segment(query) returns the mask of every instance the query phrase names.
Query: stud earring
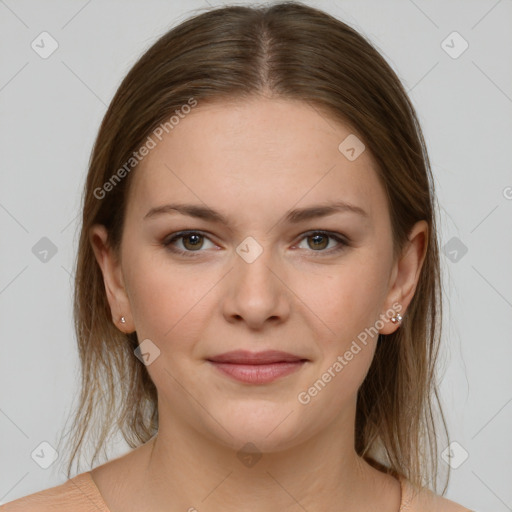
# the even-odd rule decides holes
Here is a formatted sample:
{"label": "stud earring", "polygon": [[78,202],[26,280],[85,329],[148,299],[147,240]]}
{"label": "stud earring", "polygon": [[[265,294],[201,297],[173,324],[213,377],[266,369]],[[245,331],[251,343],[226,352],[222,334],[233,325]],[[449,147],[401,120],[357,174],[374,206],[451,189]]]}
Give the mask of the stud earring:
{"label": "stud earring", "polygon": [[126,320],[124,316],[123,315],[120,319],[120,322],[124,324],[126,323]]}
{"label": "stud earring", "polygon": [[395,323],[401,324],[403,318],[398,312],[396,315],[391,318],[391,322],[397,324]]}

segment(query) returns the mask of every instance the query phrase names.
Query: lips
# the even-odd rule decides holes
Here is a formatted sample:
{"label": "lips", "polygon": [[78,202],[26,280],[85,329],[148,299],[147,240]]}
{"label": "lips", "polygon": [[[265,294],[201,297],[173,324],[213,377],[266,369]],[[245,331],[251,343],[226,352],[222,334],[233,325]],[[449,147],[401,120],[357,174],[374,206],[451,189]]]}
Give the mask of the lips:
{"label": "lips", "polygon": [[307,360],[293,354],[279,351],[267,351],[254,353],[246,351],[232,351],[209,358],[208,361],[223,374],[240,382],[251,384],[265,384],[295,372],[301,368]]}
{"label": "lips", "polygon": [[247,365],[263,365],[267,364],[293,362],[305,361],[306,359],[300,357],[289,353],[278,351],[267,351],[254,353],[247,351],[240,350],[229,352],[209,358],[210,361],[220,363],[238,364]]}

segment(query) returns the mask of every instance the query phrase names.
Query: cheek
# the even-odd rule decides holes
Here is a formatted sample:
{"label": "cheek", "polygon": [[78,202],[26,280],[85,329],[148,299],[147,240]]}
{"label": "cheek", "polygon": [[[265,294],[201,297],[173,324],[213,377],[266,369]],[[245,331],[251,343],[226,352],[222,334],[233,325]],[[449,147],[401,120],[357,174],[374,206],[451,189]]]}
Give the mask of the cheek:
{"label": "cheek", "polygon": [[194,320],[202,309],[201,304],[213,283],[201,276],[191,267],[172,265],[163,258],[144,258],[144,254],[130,258],[127,262],[131,269],[129,280],[127,284],[130,291],[130,300],[132,313],[140,340],[147,338],[158,340],[164,345],[172,339],[179,338],[179,332],[194,325]]}
{"label": "cheek", "polygon": [[338,342],[338,349],[342,349],[343,345],[340,340],[348,341],[373,325],[379,317],[385,289],[385,270],[382,263],[362,252],[347,259],[340,265],[314,273],[309,273],[307,279],[302,276],[291,286],[298,298],[309,310],[309,317],[318,325],[317,329],[322,335],[322,339]]}
{"label": "cheek", "polygon": [[317,275],[310,278],[308,285],[301,288],[303,300],[314,313],[321,355],[318,367],[311,374],[304,390],[307,395],[304,400],[311,398],[311,403],[326,403],[331,400],[337,410],[354,397],[363,381],[372,362],[378,336],[378,328],[375,324],[379,318],[385,281],[382,277],[386,274],[381,262],[369,254],[365,258],[362,250],[356,257],[347,260],[334,271],[330,270],[328,275]]}

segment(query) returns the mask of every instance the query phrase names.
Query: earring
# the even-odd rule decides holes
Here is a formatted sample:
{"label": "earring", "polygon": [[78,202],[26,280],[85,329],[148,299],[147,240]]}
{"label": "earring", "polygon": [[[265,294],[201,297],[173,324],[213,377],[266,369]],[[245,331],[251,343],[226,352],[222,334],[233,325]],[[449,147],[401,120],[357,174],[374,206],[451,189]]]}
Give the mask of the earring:
{"label": "earring", "polygon": [[124,316],[123,315],[120,319],[120,322],[124,324],[126,323],[126,320]]}
{"label": "earring", "polygon": [[400,324],[402,321],[403,317],[398,313],[396,315],[391,318],[391,322],[396,324],[396,323]]}

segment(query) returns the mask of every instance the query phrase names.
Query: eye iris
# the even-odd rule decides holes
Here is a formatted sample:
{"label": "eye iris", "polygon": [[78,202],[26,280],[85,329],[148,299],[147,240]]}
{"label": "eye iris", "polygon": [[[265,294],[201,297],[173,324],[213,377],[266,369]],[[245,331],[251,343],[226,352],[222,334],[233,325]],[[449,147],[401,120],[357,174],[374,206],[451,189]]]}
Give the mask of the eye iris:
{"label": "eye iris", "polygon": [[[187,235],[182,237],[183,241],[183,245],[188,249],[191,249],[198,248],[198,246],[202,246],[202,235],[194,234],[190,234],[192,235]],[[187,242],[185,241],[192,239],[196,241],[193,241],[191,247],[187,247]]]}
{"label": "eye iris", "polygon": [[317,240],[324,238],[324,242],[328,240],[327,239],[328,237],[322,234],[315,234],[317,235],[312,235],[309,237],[308,238],[316,240],[314,243],[314,247],[318,249],[318,248],[322,249],[326,247],[325,243],[323,244]]}

